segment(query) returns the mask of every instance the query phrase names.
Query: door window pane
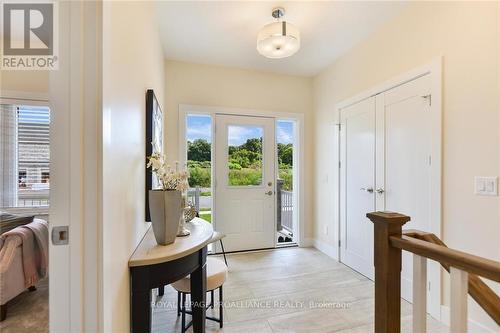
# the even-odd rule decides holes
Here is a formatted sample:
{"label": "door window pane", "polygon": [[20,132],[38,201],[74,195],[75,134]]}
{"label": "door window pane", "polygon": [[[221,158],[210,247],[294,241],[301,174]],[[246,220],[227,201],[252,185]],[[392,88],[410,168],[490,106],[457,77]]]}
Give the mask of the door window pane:
{"label": "door window pane", "polygon": [[228,128],[228,186],[257,186],[262,184],[263,152],[263,127],[248,125],[230,125]]}

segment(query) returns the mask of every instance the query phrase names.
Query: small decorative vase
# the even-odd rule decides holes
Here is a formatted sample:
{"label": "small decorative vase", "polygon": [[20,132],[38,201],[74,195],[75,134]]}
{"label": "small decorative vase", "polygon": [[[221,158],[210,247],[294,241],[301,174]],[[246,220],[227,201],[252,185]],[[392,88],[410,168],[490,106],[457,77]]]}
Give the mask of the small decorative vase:
{"label": "small decorative vase", "polygon": [[197,213],[196,208],[195,206],[189,203],[188,204],[186,208],[185,206],[184,212],[184,216],[185,222],[189,222],[195,218]]}
{"label": "small decorative vase", "polygon": [[180,219],[183,213],[181,192],[177,190],[149,190],[149,205],[152,225],[155,238],[159,245],[166,245],[174,243],[178,231]]}

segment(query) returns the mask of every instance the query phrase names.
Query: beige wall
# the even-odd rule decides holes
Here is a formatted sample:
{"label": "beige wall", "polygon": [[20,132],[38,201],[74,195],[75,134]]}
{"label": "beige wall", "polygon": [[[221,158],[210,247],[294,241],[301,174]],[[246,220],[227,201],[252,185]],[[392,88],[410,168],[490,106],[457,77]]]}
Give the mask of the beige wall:
{"label": "beige wall", "polygon": [[148,88],[153,88],[160,103],[164,102],[164,59],[158,33],[153,2],[104,2],[103,9],[103,197],[103,332],[129,332],[129,283],[128,260],[147,228],[144,215],[145,143],[145,93]]}
{"label": "beige wall", "polygon": [[49,71],[1,71],[0,76],[0,90],[5,91],[24,92],[40,94],[47,94],[49,90]]}
{"label": "beige wall", "polygon": [[[498,3],[466,2],[422,2],[412,4],[398,16],[387,23],[370,37],[339,59],[314,79],[315,131],[314,195],[315,237],[332,245],[333,235],[324,235],[324,225],[333,220],[321,218],[337,211],[338,207],[332,208],[333,197],[330,185],[324,181],[332,178],[335,168],[332,163],[331,150],[325,142],[333,142],[332,133],[329,126],[336,120],[335,104],[399,74],[430,62],[435,57],[443,55],[443,222],[442,229],[444,240],[449,246],[492,259],[500,260],[500,197],[482,197],[473,195],[473,176],[498,176],[500,168],[500,149],[499,56],[499,7]],[[444,287],[443,302],[447,304],[448,288],[447,282]],[[475,313],[475,318],[483,317]]]}
{"label": "beige wall", "polygon": [[301,77],[274,74],[256,71],[217,66],[195,64],[172,61],[166,61],[165,69],[166,77],[166,104],[161,106],[166,114],[166,149],[169,161],[178,160],[178,105],[185,104],[241,108],[259,110],[269,110],[283,112],[300,113],[304,114],[305,122],[305,194],[305,237],[310,237],[312,233],[311,213],[312,201],[312,176],[310,172],[312,168],[312,79]]}

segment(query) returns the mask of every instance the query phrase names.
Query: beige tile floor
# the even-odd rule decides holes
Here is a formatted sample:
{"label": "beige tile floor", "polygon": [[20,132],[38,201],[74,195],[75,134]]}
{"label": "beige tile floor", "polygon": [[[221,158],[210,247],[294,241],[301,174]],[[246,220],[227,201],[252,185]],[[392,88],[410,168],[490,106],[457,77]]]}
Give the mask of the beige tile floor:
{"label": "beige tile floor", "polygon": [[[207,320],[207,332],[244,333],[242,332],[257,333],[299,332],[310,333],[321,332],[358,333],[373,332],[373,315],[374,311],[373,282],[316,250],[309,248],[287,248],[268,251],[228,255],[229,275],[224,287],[225,314],[224,329],[219,329],[218,324]],[[154,292],[153,332],[180,332],[180,319],[176,314],[176,293],[172,288],[168,287],[164,296],[159,298]],[[411,332],[411,305],[402,300],[402,332]],[[428,333],[448,332],[448,328],[437,321],[428,317]],[[219,316],[217,311],[209,310],[207,314]]]}

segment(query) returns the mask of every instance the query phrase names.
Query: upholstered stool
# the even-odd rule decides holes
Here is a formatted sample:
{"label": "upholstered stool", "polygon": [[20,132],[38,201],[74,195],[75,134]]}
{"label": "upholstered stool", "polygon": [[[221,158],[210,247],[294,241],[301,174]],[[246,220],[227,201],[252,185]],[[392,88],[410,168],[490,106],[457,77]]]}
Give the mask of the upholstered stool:
{"label": "upholstered stool", "polygon": [[215,231],[214,230],[213,235],[209,243],[214,243],[218,241],[220,242],[222,252],[226,266],[228,266],[228,265],[224,248],[222,240],[226,235],[220,232]]}
{"label": "upholstered stool", "polygon": [[[206,289],[211,292],[211,302],[206,308],[214,308],[214,290],[219,289],[219,318],[209,317],[207,315],[206,319],[218,322],[221,329],[223,326],[223,285],[227,277],[228,269],[224,262],[216,258],[208,257],[206,263],[207,278]],[[181,329],[183,333],[192,325],[192,321],[186,325],[185,318],[185,314],[192,314],[192,312],[186,309],[186,294],[190,294],[190,276],[186,276],[186,277],[173,283],[172,287],[178,291],[178,315],[182,314],[181,325]]]}

